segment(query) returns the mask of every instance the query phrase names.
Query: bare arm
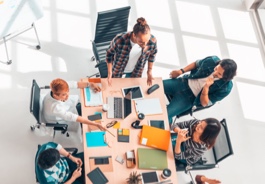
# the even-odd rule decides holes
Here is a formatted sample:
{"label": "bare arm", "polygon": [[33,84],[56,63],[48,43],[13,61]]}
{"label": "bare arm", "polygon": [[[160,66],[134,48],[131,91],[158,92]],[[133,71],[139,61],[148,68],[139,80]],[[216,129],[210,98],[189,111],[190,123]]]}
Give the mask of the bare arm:
{"label": "bare arm", "polygon": [[108,83],[111,87],[112,79],[112,70],[113,64],[111,63],[107,63],[108,71]]}
{"label": "bare arm", "polygon": [[60,155],[65,156],[63,157],[67,157],[69,155],[69,159],[70,159],[74,162],[78,164],[80,167],[77,168],[73,173],[71,177],[68,181],[65,182],[65,184],[72,184],[76,179],[82,175],[81,170],[82,172],[82,168],[80,168],[83,163],[82,164],[82,160],[71,155],[68,154],[70,153],[68,152],[63,148],[62,147],[59,151]]}
{"label": "bare arm", "polygon": [[177,127],[175,129],[174,127],[174,132],[177,132],[178,134],[176,142],[175,150],[174,150],[176,154],[180,154],[181,152],[181,143],[186,141],[191,137],[187,137],[186,135],[188,132],[188,130],[186,129],[181,129]]}
{"label": "bare arm", "polygon": [[211,77],[208,77],[205,85],[202,90],[200,98],[200,102],[203,107],[207,106],[210,100],[208,95],[209,89],[210,86],[214,83],[214,79],[210,76]]}
{"label": "bare arm", "polygon": [[[194,62],[190,64],[183,68],[182,69],[184,70],[184,74],[185,73],[190,71],[196,68],[196,62]],[[173,70],[170,74],[171,78],[176,78],[182,74],[183,74],[183,73],[180,69],[178,70]]]}
{"label": "bare arm", "polygon": [[82,123],[89,125],[92,125],[97,127],[101,130],[105,131],[106,129],[107,128],[103,127],[101,123],[97,123],[93,121],[91,121],[81,116],[78,116],[76,121]]}
{"label": "bare arm", "polygon": [[101,88],[95,83],[89,82],[79,81],[78,83],[77,81],[78,88],[82,88],[80,89],[84,88],[89,87],[95,92],[100,92],[101,90]]}
{"label": "bare arm", "polygon": [[148,62],[147,78],[147,83],[149,86],[152,85],[153,76],[152,75],[153,62]]}

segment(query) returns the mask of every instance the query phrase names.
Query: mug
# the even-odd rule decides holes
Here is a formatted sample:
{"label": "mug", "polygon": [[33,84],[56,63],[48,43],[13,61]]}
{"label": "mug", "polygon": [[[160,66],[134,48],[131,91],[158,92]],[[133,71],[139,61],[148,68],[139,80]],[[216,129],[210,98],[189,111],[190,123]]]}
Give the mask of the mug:
{"label": "mug", "polygon": [[162,178],[165,179],[166,179],[171,176],[171,170],[166,168],[167,169],[164,169],[161,175]]}

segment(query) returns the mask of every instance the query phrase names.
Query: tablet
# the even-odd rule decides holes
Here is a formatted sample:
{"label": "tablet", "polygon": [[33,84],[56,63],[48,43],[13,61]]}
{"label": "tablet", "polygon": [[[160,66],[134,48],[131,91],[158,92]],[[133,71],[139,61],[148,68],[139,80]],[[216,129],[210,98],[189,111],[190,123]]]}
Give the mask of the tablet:
{"label": "tablet", "polygon": [[144,98],[143,93],[141,87],[142,86],[130,86],[132,87],[128,87],[122,88],[122,92],[124,97],[128,99],[134,100],[136,99],[140,99]]}
{"label": "tablet", "polygon": [[150,171],[152,172],[147,172],[141,173],[142,177],[142,183],[145,184],[150,183],[159,182],[159,179],[156,171]]}
{"label": "tablet", "polygon": [[149,123],[149,127],[150,126],[156,127],[161,129],[165,129],[164,122],[164,120],[149,120],[148,125]]}

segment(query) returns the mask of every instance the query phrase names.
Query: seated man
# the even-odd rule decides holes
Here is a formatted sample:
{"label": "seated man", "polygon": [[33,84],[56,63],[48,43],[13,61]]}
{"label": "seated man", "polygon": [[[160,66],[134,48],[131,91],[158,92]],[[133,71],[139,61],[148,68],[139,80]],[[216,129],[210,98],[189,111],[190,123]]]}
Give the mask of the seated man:
{"label": "seated man", "polygon": [[[231,92],[233,86],[232,79],[236,75],[237,65],[233,60],[229,59],[225,59],[221,60],[216,56],[210,56],[203,59],[195,61],[182,69],[178,70],[173,70],[170,74],[172,79],[168,79],[163,81],[164,89],[165,94],[171,96],[172,98],[169,105],[167,107],[169,122],[172,123],[172,118],[190,109],[195,105],[197,107],[201,106],[205,107],[223,99]],[[180,75],[185,73],[190,71],[190,74],[179,77]]]}
{"label": "seated man", "polygon": [[61,183],[68,184],[81,184],[85,183],[84,176],[84,164],[83,166],[84,155],[83,153],[79,153],[75,155],[72,155],[65,150],[61,145],[53,142],[49,142],[42,145],[39,149],[36,155],[35,162],[35,168],[36,176],[40,184],[57,184]]}
{"label": "seated man", "polygon": [[[43,102],[43,113],[44,119],[48,122],[68,122],[68,129],[78,129],[78,124],[71,122],[78,122],[86,124],[91,125],[97,126],[101,131],[106,129],[99,123],[97,123],[81,116],[81,107],[78,103],[78,97],[73,95],[69,95],[69,88],[83,88],[88,87],[92,88],[96,92],[101,91],[101,88],[94,83],[84,82],[77,82],[73,81],[71,82],[67,82],[64,80],[59,78],[52,81],[50,85],[51,92],[46,95]],[[81,136],[81,130],[79,130],[80,134]]]}

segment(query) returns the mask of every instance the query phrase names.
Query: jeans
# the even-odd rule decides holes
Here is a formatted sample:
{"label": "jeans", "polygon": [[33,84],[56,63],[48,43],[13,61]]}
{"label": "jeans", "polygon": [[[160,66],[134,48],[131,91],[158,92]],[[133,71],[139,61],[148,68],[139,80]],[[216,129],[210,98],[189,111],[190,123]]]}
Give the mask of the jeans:
{"label": "jeans", "polygon": [[[84,164],[85,164],[84,161],[84,154],[83,152],[79,152],[81,153],[76,153],[78,154],[74,155],[73,156],[81,159],[83,163],[82,168],[82,175],[76,179],[73,183],[74,184],[85,184],[85,179]],[[71,178],[72,174],[77,168],[77,164],[73,162],[73,161],[68,158],[66,158],[67,162],[69,166],[69,170],[70,174],[67,180],[69,180]]]}
{"label": "jeans", "polygon": [[163,80],[164,89],[164,93],[167,95],[171,96],[172,98],[169,105],[167,106],[168,118],[170,124],[172,123],[172,119],[173,117],[182,113],[192,108],[195,97],[188,84],[188,79],[186,78],[177,78],[175,79],[171,79]]}
{"label": "jeans", "polygon": [[125,78],[131,78],[132,73],[125,73]]}

